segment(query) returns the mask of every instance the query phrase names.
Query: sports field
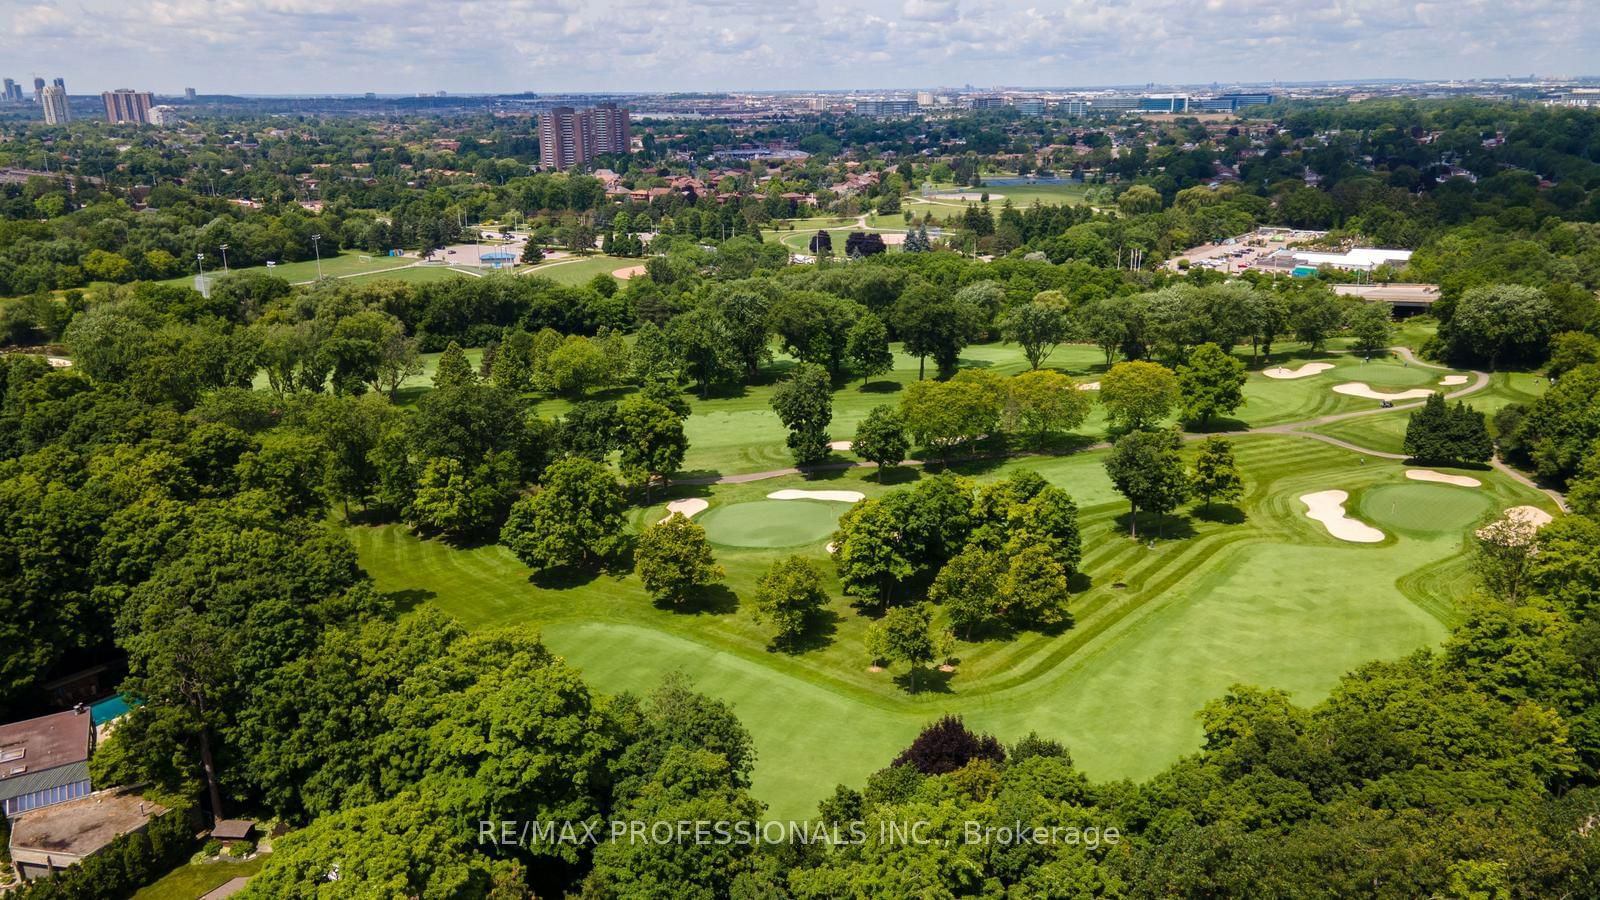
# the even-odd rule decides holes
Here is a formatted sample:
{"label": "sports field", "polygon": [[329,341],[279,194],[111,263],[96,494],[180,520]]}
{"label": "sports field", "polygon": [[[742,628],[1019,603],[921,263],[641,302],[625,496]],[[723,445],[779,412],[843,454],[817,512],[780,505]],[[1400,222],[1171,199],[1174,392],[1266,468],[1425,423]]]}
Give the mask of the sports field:
{"label": "sports field", "polygon": [[[342,277],[400,268],[416,262],[416,258],[375,256],[363,261],[359,253],[350,252],[338,255],[324,255],[321,261],[321,272],[324,277]],[[308,283],[318,279],[318,264],[316,260],[280,263],[272,267],[260,266],[230,269],[230,273],[248,272],[274,275],[294,283]],[[214,277],[222,276],[221,260],[208,252],[206,262],[207,274]],[[187,287],[193,285],[194,271],[186,275],[160,283]]]}
{"label": "sports field", "polygon": [[[1474,472],[1482,488],[1417,483],[1404,478],[1405,467],[1292,434],[1243,434],[1234,437],[1248,495],[1237,505],[1201,514],[1190,508],[1167,523],[1165,538],[1147,543],[1126,538],[1126,506],[1105,477],[1101,450],[965,463],[955,469],[985,481],[1028,467],[1071,493],[1082,510],[1085,576],[1071,600],[1075,626],[1056,635],[1025,633],[1012,640],[960,644],[954,674],[924,677],[924,691],[909,693],[899,673],[868,673],[862,638],[869,619],[841,595],[824,545],[844,502],[767,500],[768,493],[785,488],[856,490],[870,497],[925,476],[919,468],[897,470],[885,485],[863,467],[742,483],[674,486],[631,513],[635,528],[662,518],[668,500],[699,496],[711,504],[700,516],[728,581],[687,609],[670,611],[649,602],[636,578],[602,575],[578,584],[538,587],[509,552],[494,545],[465,549],[417,539],[400,526],[350,529],[365,565],[385,590],[410,590],[476,629],[514,622],[537,623],[549,644],[603,691],[649,690],[664,672],[681,667],[706,691],[732,702],[758,742],[755,790],[775,817],[807,816],[836,781],[856,783],[885,764],[928,719],[949,710],[1010,741],[1033,729],[1066,740],[1085,771],[1097,778],[1148,776],[1198,745],[1196,709],[1237,681],[1284,688],[1303,701],[1313,701],[1362,660],[1394,657],[1439,641],[1469,586],[1461,545],[1483,513],[1524,502],[1550,509],[1548,499],[1496,472]],[[1376,407],[1378,401],[1332,393],[1331,386],[1358,379],[1384,392],[1434,383],[1449,373],[1387,358],[1368,361],[1288,345],[1272,364],[1331,363],[1334,368],[1300,380],[1270,379],[1253,370],[1238,427],[1257,427]],[[783,469],[792,463],[765,384],[692,403],[686,474],[707,477]],[[749,598],[762,571],[792,552],[819,564],[832,599],[829,620],[806,651],[792,655],[767,652],[768,632],[750,615]],[[836,391],[833,437],[846,440],[871,406],[892,402],[916,373],[916,360],[899,354],[895,370],[870,384],[847,383]],[[1384,532],[1379,544],[1345,543],[1309,517],[1300,495],[1332,489],[1348,491],[1347,514]],[[1026,368],[1018,348],[982,344],[963,353],[963,365],[1013,374]],[[1097,376],[1104,358],[1094,347],[1060,348],[1048,363],[1087,381]],[[1345,421],[1403,430],[1404,408]],[[1099,412],[1083,429],[1085,445],[1104,432]],[[539,414],[559,415],[566,403],[545,399]]]}

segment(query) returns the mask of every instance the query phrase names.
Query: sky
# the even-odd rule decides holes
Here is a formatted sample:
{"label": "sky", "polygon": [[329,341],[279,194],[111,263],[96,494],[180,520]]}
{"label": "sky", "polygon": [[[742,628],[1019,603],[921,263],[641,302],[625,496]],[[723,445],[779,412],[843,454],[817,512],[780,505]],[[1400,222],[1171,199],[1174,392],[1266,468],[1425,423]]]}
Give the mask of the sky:
{"label": "sky", "polygon": [[1427,79],[1600,74],[1600,0],[886,0],[36,0],[0,0],[0,74],[31,85],[33,76],[64,77],[71,94],[122,87],[174,94],[191,85],[203,93],[487,92],[797,90],[963,86],[1074,86],[1147,83],[1190,84],[1406,77]]}

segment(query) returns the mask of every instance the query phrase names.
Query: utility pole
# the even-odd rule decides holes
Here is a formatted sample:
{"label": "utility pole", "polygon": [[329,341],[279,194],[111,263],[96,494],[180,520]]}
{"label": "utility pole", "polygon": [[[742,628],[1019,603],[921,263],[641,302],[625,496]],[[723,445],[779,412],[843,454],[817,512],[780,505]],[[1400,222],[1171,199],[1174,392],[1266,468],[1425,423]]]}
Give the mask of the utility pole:
{"label": "utility pole", "polygon": [[219,250],[221,251],[225,274],[226,276],[228,273],[228,266],[226,258],[226,252],[231,246],[227,243],[223,243],[219,245]]}
{"label": "utility pole", "polygon": [[318,278],[320,280],[322,276],[322,272],[320,264],[320,250],[319,243],[322,236],[318,233],[311,236],[314,246],[314,251],[316,255]]}

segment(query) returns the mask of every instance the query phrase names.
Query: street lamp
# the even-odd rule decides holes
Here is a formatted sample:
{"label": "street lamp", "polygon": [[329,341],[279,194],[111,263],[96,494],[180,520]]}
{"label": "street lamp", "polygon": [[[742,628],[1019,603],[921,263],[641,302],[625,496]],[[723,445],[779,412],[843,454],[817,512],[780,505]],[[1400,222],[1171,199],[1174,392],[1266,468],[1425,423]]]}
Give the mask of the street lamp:
{"label": "street lamp", "polygon": [[314,234],[310,237],[314,245],[314,252],[316,253],[318,277],[319,281],[322,276],[322,271],[320,265],[320,250],[319,243],[321,238],[321,234]]}
{"label": "street lamp", "polygon": [[224,266],[225,275],[228,275],[228,267],[226,257],[226,252],[231,246],[227,243],[222,243],[219,247],[221,253]]}
{"label": "street lamp", "polygon": [[203,266],[204,254],[201,252],[196,254],[199,276],[203,279],[204,275]]}

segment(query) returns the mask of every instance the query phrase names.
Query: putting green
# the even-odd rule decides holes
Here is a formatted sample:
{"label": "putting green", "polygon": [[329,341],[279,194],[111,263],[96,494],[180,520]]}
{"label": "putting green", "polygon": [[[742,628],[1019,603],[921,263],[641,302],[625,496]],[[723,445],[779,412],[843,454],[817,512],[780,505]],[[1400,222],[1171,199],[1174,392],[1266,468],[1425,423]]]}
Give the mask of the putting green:
{"label": "putting green", "polygon": [[1409,483],[1376,486],[1362,493],[1359,503],[1360,517],[1383,527],[1393,528],[1398,531],[1434,535],[1463,531],[1483,517],[1490,507],[1490,499],[1474,489],[1441,484]]}
{"label": "putting green", "polygon": [[828,501],[798,500],[779,501],[763,500],[713,507],[698,519],[710,541],[728,546],[762,548],[789,547],[824,541],[837,527],[838,519],[850,504]]}

